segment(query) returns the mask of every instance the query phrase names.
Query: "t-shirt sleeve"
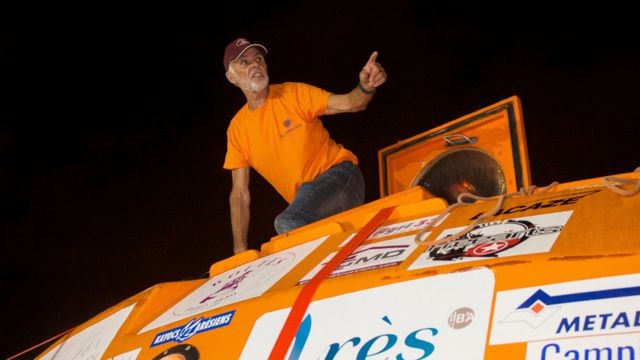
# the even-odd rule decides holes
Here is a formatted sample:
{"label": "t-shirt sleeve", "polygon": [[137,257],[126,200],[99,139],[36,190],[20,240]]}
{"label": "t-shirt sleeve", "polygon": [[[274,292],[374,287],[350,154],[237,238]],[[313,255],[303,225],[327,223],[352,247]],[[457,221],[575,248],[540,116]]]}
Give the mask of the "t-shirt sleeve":
{"label": "t-shirt sleeve", "polygon": [[250,166],[244,154],[241,150],[239,135],[238,134],[232,123],[227,131],[227,151],[223,167],[225,169],[234,169],[246,167]]}
{"label": "t-shirt sleeve", "polygon": [[297,83],[297,90],[296,92],[300,108],[305,110],[307,119],[312,120],[325,113],[328,104],[328,99],[331,93],[317,87],[310,85],[301,83]]}

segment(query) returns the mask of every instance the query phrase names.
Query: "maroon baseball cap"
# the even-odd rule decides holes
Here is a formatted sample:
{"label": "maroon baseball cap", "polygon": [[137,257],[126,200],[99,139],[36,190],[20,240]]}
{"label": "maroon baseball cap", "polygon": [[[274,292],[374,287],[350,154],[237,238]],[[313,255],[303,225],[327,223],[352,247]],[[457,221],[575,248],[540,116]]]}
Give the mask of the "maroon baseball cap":
{"label": "maroon baseball cap", "polygon": [[252,47],[259,47],[266,55],[268,52],[266,47],[260,44],[252,43],[245,38],[238,38],[228,44],[225,50],[224,57],[223,61],[224,63],[225,70],[228,70],[230,63],[236,60],[248,49]]}

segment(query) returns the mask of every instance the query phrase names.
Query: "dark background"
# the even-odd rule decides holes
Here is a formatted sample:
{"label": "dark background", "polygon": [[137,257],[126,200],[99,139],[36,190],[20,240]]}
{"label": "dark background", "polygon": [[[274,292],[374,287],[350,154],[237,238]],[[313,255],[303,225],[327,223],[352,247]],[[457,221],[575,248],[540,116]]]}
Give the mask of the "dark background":
{"label": "dark background", "polygon": [[[522,99],[533,183],[538,186],[633,171],[639,165],[637,144],[640,95],[640,55],[635,12],[622,7],[564,7],[537,3],[530,6],[438,5],[416,1],[315,1],[196,3],[77,1],[69,2],[23,1],[1,4],[0,66],[0,220],[3,324],[1,357],[9,356],[83,322],[107,308],[155,284],[205,276],[211,264],[232,255],[228,208],[229,172],[222,169],[228,121],[244,101],[241,92],[225,81],[222,63],[223,48],[239,35],[268,46],[271,82],[303,81],[338,93],[354,88],[358,73],[374,49],[390,77],[365,112],[324,118],[333,138],[358,154],[367,184],[367,202],[379,198],[377,150],[516,94]],[[286,204],[260,177],[253,172],[251,246],[256,249],[274,234],[272,220]]]}

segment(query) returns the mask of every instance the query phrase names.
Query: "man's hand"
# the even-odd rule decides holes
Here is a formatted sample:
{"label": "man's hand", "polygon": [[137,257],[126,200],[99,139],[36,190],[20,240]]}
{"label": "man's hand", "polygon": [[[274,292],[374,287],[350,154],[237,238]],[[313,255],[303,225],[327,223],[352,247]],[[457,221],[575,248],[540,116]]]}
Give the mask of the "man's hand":
{"label": "man's hand", "polygon": [[371,55],[369,59],[361,71],[359,75],[360,84],[367,90],[372,90],[380,86],[386,81],[387,77],[386,73],[380,63],[376,62],[378,52],[374,51]]}
{"label": "man's hand", "polygon": [[248,250],[246,245],[244,244],[235,244],[234,242],[234,254],[238,254]]}
{"label": "man's hand", "polygon": [[359,84],[347,94],[333,94],[329,96],[327,107],[322,115],[329,115],[350,112],[356,112],[364,110],[373,97],[377,87],[381,85],[386,81],[387,77],[386,73],[380,63],[376,62],[378,52],[374,51],[359,74]]}

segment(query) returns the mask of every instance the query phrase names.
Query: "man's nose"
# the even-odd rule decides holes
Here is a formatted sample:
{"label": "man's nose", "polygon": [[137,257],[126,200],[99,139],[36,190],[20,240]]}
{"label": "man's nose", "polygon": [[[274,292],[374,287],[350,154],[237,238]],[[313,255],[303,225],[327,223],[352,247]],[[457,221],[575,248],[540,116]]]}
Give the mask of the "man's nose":
{"label": "man's nose", "polygon": [[258,62],[255,60],[254,60],[249,64],[249,68],[252,69],[256,68],[258,66]]}

